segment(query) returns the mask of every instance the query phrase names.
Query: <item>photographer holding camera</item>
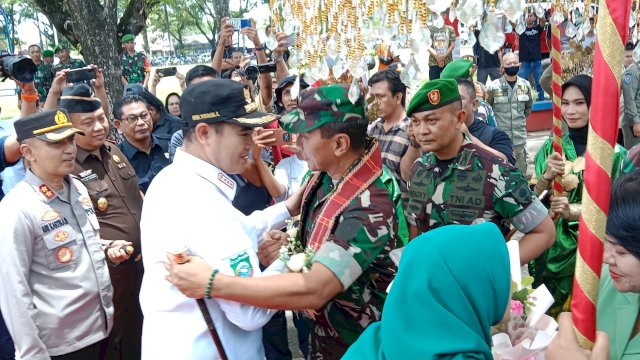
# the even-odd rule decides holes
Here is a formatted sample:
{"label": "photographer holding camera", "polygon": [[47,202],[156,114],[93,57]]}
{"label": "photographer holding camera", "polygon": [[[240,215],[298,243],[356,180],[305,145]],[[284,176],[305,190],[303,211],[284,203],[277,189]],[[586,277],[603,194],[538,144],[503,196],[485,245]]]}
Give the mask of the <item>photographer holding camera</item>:
{"label": "photographer holding camera", "polygon": [[[258,80],[260,98],[259,105],[259,111],[269,110],[271,108],[272,96],[272,81],[270,73],[260,73],[256,78],[252,79],[251,84],[246,84],[251,87],[252,98],[254,95],[253,87]],[[230,42],[233,36],[234,28],[228,17],[222,18],[222,29],[219,35],[219,45],[216,49],[212,63],[212,67],[220,73],[223,68],[222,60],[224,51],[224,46]],[[265,52],[265,48],[260,41],[256,27],[255,21],[251,19],[251,26],[240,29],[240,34],[247,36],[253,42],[258,64],[264,64],[268,62]],[[241,75],[245,75],[243,70]]]}

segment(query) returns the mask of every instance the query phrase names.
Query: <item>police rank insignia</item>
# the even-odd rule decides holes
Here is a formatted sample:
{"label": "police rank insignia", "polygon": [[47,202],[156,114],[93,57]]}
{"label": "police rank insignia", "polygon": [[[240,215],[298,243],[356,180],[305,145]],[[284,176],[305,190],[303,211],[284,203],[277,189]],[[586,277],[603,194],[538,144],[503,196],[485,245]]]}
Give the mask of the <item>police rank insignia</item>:
{"label": "police rank insignia", "polygon": [[429,101],[432,105],[436,105],[439,104],[441,97],[440,92],[438,89],[434,89],[429,92],[427,96]]}
{"label": "police rank insignia", "polygon": [[115,162],[117,163],[121,161],[121,160],[118,155],[113,155],[112,157]]}
{"label": "police rank insignia", "polygon": [[100,197],[97,201],[97,206],[98,210],[103,212],[107,210],[108,206],[108,202],[106,198],[104,197]]}
{"label": "police rank insignia", "polygon": [[45,196],[47,200],[51,200],[55,195],[55,193],[45,184],[41,184],[39,187],[39,191]]}
{"label": "police rank insignia", "polygon": [[73,251],[71,248],[67,247],[62,247],[58,249],[57,249],[55,253],[56,259],[59,263],[63,264],[67,263],[71,261],[73,257]]}

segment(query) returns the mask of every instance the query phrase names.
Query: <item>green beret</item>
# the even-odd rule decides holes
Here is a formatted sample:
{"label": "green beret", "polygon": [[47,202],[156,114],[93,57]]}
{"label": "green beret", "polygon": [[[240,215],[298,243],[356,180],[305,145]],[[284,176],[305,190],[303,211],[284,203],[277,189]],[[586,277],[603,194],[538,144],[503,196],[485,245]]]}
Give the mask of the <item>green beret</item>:
{"label": "green beret", "polygon": [[121,39],[121,43],[128,43],[126,42],[134,41],[135,37],[134,35],[130,34],[125,34]]}
{"label": "green beret", "polygon": [[54,55],[54,51],[49,49],[42,51],[42,57],[53,57]]}
{"label": "green beret", "polygon": [[54,48],[54,53],[56,54],[61,51],[67,49],[67,47],[62,45],[59,45]]}
{"label": "green beret", "polygon": [[441,73],[440,78],[445,79],[452,79],[456,80],[461,78],[468,79],[471,77],[469,72],[473,65],[472,61],[464,59],[458,59],[447,64],[444,68]]}
{"label": "green beret", "polygon": [[450,104],[461,99],[456,81],[452,79],[438,79],[429,81],[422,86],[413,96],[407,108],[406,112],[407,116],[411,116],[413,113],[433,110]]}
{"label": "green beret", "polygon": [[345,122],[352,121],[361,120],[365,118],[364,98],[361,93],[354,105],[350,100],[348,95],[349,89],[349,85],[333,84],[305,90],[301,92],[298,108],[284,115],[280,119],[281,127],[291,133],[305,133],[311,131],[329,123]]}

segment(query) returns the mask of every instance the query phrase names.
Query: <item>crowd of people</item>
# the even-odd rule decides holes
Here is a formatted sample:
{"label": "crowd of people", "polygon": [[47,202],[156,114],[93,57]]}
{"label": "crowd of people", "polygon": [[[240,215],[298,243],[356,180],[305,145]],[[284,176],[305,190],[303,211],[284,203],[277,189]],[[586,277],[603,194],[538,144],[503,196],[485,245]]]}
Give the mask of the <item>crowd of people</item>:
{"label": "crowd of people", "polygon": [[[0,166],[4,193],[0,190],[0,262],[4,276],[0,286],[0,359],[294,359],[299,351],[305,359],[492,358],[491,327],[504,318],[512,291],[506,240],[519,231],[520,264],[552,292],[555,302],[548,314],[560,317],[560,333],[547,350],[546,359],[632,358],[638,351],[640,300],[640,147],[634,146],[640,134],[640,107],[635,108],[640,69],[626,46],[623,80],[622,145],[617,145],[610,168],[613,184],[598,308],[598,340],[592,356],[579,349],[566,314],[573,282],[593,79],[581,73],[562,84],[563,156],[554,151],[550,137],[534,157],[534,172],[528,175],[526,120],[535,98],[544,99],[540,48],[546,21],[531,11],[526,16],[526,29],[520,36],[520,50],[492,54],[479,47],[471,60],[456,54],[456,22],[431,29],[429,80],[412,92],[401,80],[402,67],[397,56],[384,57],[387,64],[362,82],[358,99],[350,97],[349,78],[310,82],[287,69],[289,35],[277,33],[278,46],[268,54],[254,24],[240,31],[252,42],[257,63],[273,62],[276,70],[252,77],[242,50],[232,47],[233,25],[224,19],[210,65],[196,65],[185,74],[175,73],[180,85],[162,101],[155,95],[164,75],[151,70],[144,55],[135,51],[134,35],[122,36],[122,98],[109,102],[102,68],[90,63],[94,80],[73,83],[67,78],[72,69],[87,67],[64,48],[43,51],[35,44],[28,51],[37,68],[34,82],[18,82],[20,115],[0,137]],[[291,349],[285,310],[292,310],[298,343]],[[552,181],[560,175],[566,192],[548,197]]]}

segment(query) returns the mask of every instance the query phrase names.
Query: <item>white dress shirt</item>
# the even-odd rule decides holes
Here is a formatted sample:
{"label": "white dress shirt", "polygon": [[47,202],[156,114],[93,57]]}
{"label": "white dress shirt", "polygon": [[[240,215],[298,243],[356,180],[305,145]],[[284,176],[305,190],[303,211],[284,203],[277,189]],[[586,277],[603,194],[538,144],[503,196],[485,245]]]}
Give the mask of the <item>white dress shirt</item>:
{"label": "white dress shirt", "polygon": [[[186,246],[190,254],[200,256],[223,274],[241,276],[257,276],[261,274],[256,253],[258,242],[264,232],[282,225],[290,216],[285,204],[281,203],[246,216],[232,206],[236,185],[228,176],[211,164],[178,149],[173,163],[161,171],[156,177],[146,193],[141,220],[141,236],[143,260],[145,269],[140,295],[140,302],[144,317],[142,341],[142,359],[219,359],[217,351],[196,301],[186,297],[165,279],[167,272],[163,265],[167,260],[167,252],[174,251]],[[229,360],[264,359],[261,335],[261,327],[272,317],[273,311],[224,300],[205,300]],[[267,273],[275,267],[283,268],[280,260],[262,274]]]}

